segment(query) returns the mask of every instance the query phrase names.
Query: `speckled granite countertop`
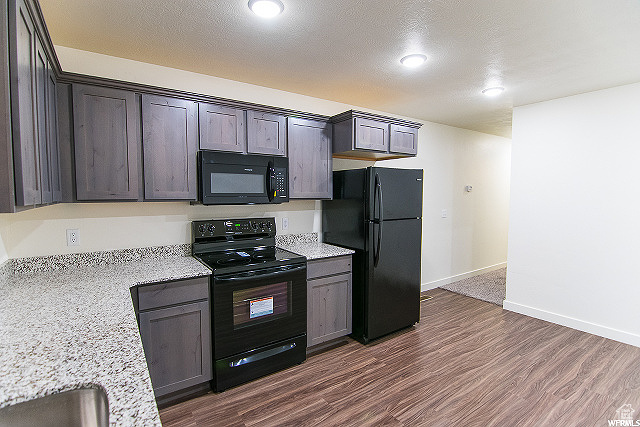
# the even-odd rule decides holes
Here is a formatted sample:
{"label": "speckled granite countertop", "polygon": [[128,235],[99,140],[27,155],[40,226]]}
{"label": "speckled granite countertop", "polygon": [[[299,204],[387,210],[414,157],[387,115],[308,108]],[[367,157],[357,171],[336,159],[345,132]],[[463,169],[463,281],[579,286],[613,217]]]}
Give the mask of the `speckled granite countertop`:
{"label": "speckled granite countertop", "polygon": [[281,248],[298,254],[304,256],[309,260],[353,254],[356,251],[332,245],[319,242],[317,233],[304,233],[306,234],[284,235],[276,236],[276,244]]}
{"label": "speckled granite countertop", "polygon": [[137,325],[129,289],[136,285],[176,279],[209,275],[211,271],[193,258],[186,256],[175,256],[161,259],[143,259],[108,265],[97,265],[27,273],[17,270],[0,281],[0,407],[58,392],[86,386],[103,388],[109,397],[110,425],[161,426]]}

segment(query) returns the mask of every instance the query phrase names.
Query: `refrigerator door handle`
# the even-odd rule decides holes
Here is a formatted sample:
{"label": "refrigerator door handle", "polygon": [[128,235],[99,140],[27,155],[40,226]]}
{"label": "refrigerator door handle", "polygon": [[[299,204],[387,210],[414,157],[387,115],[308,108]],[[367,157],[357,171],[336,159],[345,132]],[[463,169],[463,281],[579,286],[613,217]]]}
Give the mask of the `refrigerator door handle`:
{"label": "refrigerator door handle", "polygon": [[375,174],[375,180],[376,194],[378,194],[379,218],[374,221],[374,226],[377,222],[379,228],[378,231],[378,235],[376,247],[376,251],[374,254],[374,267],[377,267],[380,257],[381,245],[383,226],[383,196],[381,184],[378,174]]}

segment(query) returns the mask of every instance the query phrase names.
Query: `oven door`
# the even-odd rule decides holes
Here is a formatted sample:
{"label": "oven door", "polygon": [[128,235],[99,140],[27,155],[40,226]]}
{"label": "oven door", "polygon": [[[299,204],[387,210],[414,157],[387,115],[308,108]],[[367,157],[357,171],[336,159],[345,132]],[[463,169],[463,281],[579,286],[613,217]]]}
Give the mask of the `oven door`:
{"label": "oven door", "polygon": [[306,295],[306,263],[267,268],[245,272],[214,275],[212,283],[213,296],[214,359],[220,359],[272,343],[306,333],[307,308]]}

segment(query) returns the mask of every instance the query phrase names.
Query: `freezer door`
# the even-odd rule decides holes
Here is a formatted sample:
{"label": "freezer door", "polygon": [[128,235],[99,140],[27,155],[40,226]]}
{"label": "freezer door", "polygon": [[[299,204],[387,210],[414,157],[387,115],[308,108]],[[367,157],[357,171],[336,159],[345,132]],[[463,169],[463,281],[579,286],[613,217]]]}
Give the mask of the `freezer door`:
{"label": "freezer door", "polygon": [[[422,187],[423,171],[419,169],[401,169],[368,167],[368,197],[366,210],[368,214],[367,220],[373,221],[381,219],[388,220],[394,219],[417,218],[422,218]],[[379,214],[382,208],[382,216]]]}
{"label": "freezer door", "polygon": [[370,242],[368,251],[368,272],[366,276],[365,291],[366,308],[365,319],[365,339],[370,340],[414,324],[419,321],[420,301],[421,239],[421,220],[417,219],[384,221],[380,224],[369,223]]}

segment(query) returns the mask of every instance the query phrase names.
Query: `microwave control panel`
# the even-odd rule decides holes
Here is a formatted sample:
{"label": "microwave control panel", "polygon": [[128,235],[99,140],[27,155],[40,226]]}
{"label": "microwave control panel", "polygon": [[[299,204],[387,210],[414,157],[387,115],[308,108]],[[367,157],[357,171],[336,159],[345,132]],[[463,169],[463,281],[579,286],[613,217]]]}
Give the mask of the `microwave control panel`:
{"label": "microwave control panel", "polygon": [[287,168],[282,168],[274,167],[275,187],[275,198],[284,198],[288,199],[288,189]]}

